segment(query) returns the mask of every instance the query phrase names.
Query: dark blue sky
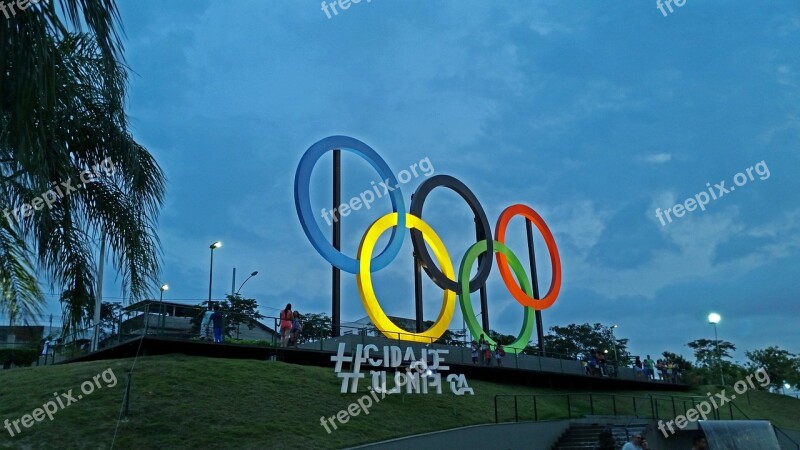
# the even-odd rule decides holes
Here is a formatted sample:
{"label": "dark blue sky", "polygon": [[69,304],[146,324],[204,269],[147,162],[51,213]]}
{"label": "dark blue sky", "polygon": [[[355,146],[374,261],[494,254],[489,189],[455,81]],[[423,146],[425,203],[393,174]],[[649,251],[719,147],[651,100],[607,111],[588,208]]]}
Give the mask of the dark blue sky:
{"label": "dark blue sky", "polygon": [[[126,33],[126,56],[131,72],[128,109],[135,137],[154,154],[170,179],[159,229],[164,254],[164,281],[170,284],[169,298],[197,303],[207,296],[209,244],[220,239],[225,245],[215,252],[214,298],[230,291],[232,267],[238,267],[238,285],[253,269],[261,272],[242,289],[270,315],[290,301],[302,312],[329,312],[330,266],[316,253],[301,230],[294,208],[292,188],[296,166],[303,152],[317,140],[336,133],[356,137],[376,149],[396,173],[428,157],[435,173],[453,175],[473,189],[493,224],[506,205],[528,203],[545,218],[559,245],[563,268],[563,289],[555,306],[543,312],[545,326],[587,322],[620,323],[616,336],[630,338],[634,354],[674,351],[689,356],[686,341],[714,335],[705,318],[711,310],[721,313],[720,337],[738,345],[737,360],[744,361],[743,351],[775,344],[800,353],[798,290],[800,223],[798,146],[800,142],[800,7],[796,1],[688,1],[665,18],[652,2],[535,1],[527,2],[361,1],[329,19],[316,1],[123,1],[119,2]],[[474,239],[469,208],[454,193],[436,190],[426,203],[425,218],[443,239],[456,265]],[[410,239],[404,240],[403,255],[373,278],[387,314],[413,317],[413,283]],[[724,180],[730,188],[735,175],[763,161],[761,173],[730,193],[663,226],[656,214]],[[495,268],[488,285],[492,328],[516,335],[522,310],[506,291]],[[391,209],[386,198],[345,218],[344,251],[353,256],[367,225]],[[343,199],[359,194],[380,178],[362,160],[345,154]],[[354,320],[365,316],[352,275],[343,274],[343,319]],[[314,209],[329,206],[330,156],[313,172]],[[433,319],[440,306],[441,290],[425,279],[426,318]],[[520,220],[511,224],[509,244],[525,262],[524,227]],[[548,257],[540,240],[538,254],[544,291],[549,281]],[[418,176],[402,187],[406,202],[425,176]],[[108,284],[105,297],[121,297],[118,286]],[[450,328],[462,327],[458,309]],[[59,311],[54,297],[49,310]]]}

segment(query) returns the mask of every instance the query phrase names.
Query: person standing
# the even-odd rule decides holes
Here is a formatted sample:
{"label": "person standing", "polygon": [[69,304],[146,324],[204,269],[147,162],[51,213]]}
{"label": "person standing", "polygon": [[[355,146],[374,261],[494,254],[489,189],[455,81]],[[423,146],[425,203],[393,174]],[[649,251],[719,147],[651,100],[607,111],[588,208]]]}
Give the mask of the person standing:
{"label": "person standing", "polygon": [[504,348],[502,344],[498,343],[496,346],[495,351],[495,357],[497,361],[498,366],[502,366],[502,359],[504,358],[505,354]]}
{"label": "person standing", "polygon": [[647,357],[645,361],[644,360],[646,378],[651,381],[654,381],[655,362],[652,359],[650,355],[647,355]]}
{"label": "person standing", "polygon": [[491,364],[491,353],[487,342],[483,334],[481,334],[479,340],[479,348],[481,357],[484,358],[486,366]]}
{"label": "person standing", "polygon": [[478,364],[478,346],[477,342],[473,340],[471,343],[471,354],[472,360],[474,365]]}
{"label": "person standing", "polygon": [[219,310],[219,304],[214,305],[213,312],[210,318],[213,325],[214,341],[216,343],[222,343],[223,319],[222,313]]}
{"label": "person standing", "polygon": [[280,326],[281,342],[280,347],[287,347],[290,337],[292,326],[292,307],[291,303],[286,305],[285,309],[280,312]]}
{"label": "person standing", "polygon": [[641,434],[635,434],[631,441],[626,443],[622,448],[622,450],[648,450],[649,448],[647,442]]}
{"label": "person standing", "polygon": [[303,327],[299,312],[295,310],[293,311],[293,315],[291,333],[291,344],[297,349],[297,344]]}
{"label": "person standing", "polygon": [[208,302],[207,309],[204,313],[201,323],[200,330],[200,340],[210,340],[210,332],[209,328],[210,326],[211,316],[213,313],[213,302]]}
{"label": "person standing", "polygon": [[641,377],[643,373],[643,364],[639,356],[636,356],[635,359],[634,366],[635,374],[635,378],[637,379],[641,378]]}

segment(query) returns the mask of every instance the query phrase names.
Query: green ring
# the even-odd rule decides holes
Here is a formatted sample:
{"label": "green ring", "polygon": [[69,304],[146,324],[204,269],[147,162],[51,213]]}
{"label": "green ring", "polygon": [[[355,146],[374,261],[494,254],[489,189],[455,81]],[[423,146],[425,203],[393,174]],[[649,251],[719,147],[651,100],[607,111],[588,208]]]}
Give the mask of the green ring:
{"label": "green ring", "polygon": [[[477,257],[487,251],[487,241],[483,240],[472,245],[463,258],[459,270],[459,279],[461,288],[460,301],[462,313],[467,326],[474,337],[483,334],[487,342],[491,345],[496,345],[495,341],[491,339],[477,319],[471,304],[469,289],[470,270]],[[507,246],[497,240],[493,240],[493,252],[499,252],[506,256],[510,267],[513,271],[523,290],[529,296],[533,296],[531,285],[526,273],[519,260]],[[514,353],[520,353],[528,344],[532,335],[535,315],[534,308],[525,306],[524,311],[523,324],[517,339],[511,344],[505,346],[506,351],[510,350]]]}

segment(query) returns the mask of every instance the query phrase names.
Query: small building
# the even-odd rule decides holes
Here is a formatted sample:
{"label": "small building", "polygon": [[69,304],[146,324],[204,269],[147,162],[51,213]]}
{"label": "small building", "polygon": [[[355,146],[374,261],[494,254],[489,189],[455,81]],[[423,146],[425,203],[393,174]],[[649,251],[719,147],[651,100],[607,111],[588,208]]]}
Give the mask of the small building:
{"label": "small building", "polygon": [[[123,309],[126,319],[120,323],[120,332],[123,336],[127,335],[132,336],[146,334],[161,334],[174,337],[191,338],[199,335],[199,329],[202,317],[206,310],[204,307],[166,301],[150,300],[144,300],[133,304]],[[238,340],[262,340],[272,342],[278,342],[280,337],[273,329],[256,320],[244,318],[238,326]],[[232,318],[226,315],[225,319],[229,324]],[[235,330],[233,337],[237,335]]]}
{"label": "small building", "polygon": [[44,326],[0,326],[0,348],[6,348],[17,349],[25,347],[33,347],[37,348],[41,347],[44,334]]}

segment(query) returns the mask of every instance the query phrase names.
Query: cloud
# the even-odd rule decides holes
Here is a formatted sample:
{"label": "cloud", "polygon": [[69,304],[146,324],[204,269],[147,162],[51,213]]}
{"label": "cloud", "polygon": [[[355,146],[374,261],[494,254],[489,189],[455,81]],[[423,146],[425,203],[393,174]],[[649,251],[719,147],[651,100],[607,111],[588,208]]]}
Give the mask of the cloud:
{"label": "cloud", "polygon": [[641,160],[647,163],[656,164],[661,164],[666,163],[672,160],[672,155],[668,153],[658,153],[654,154],[647,155],[642,157]]}

